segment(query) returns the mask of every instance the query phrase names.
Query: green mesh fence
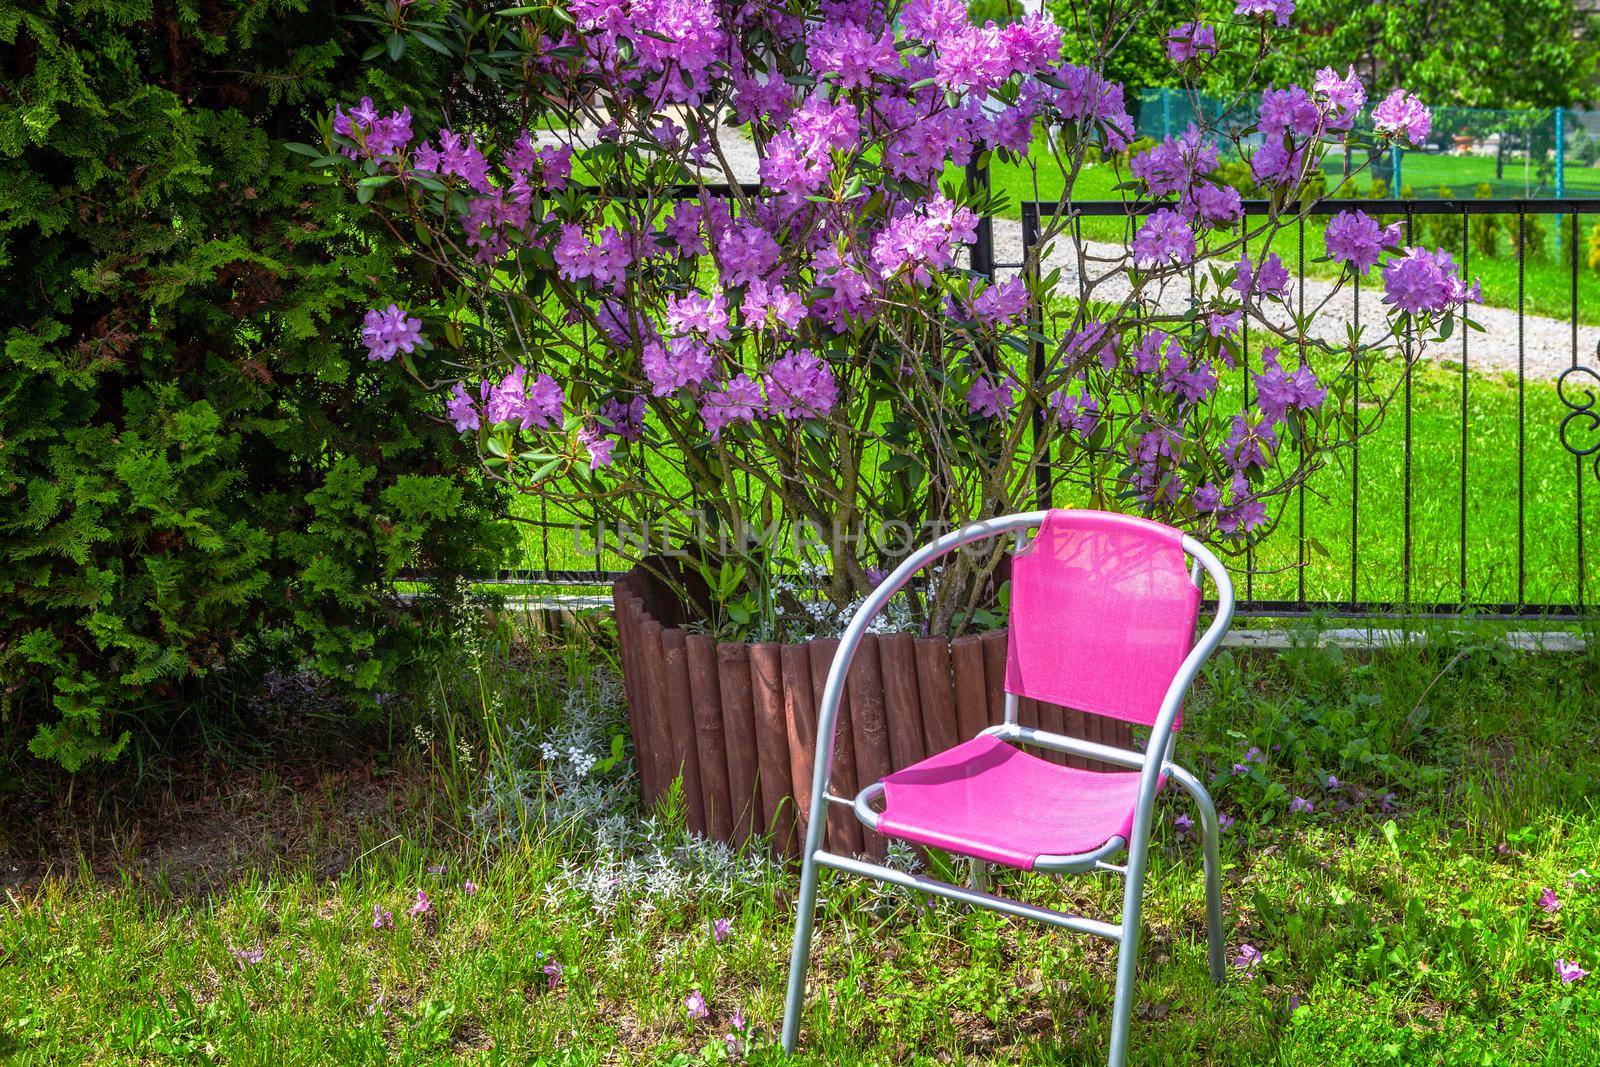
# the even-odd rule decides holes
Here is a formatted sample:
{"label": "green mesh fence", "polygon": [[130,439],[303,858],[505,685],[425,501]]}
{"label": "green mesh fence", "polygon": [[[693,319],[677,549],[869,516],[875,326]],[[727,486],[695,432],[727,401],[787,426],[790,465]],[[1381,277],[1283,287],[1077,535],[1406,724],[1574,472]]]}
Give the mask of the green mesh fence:
{"label": "green mesh fence", "polygon": [[[1348,179],[1347,196],[1374,195],[1373,184],[1385,185],[1388,195],[1409,199],[1496,197],[1590,197],[1600,195],[1600,112],[1568,109],[1494,110],[1446,106],[1434,108],[1433,130],[1427,146],[1386,153],[1372,161],[1363,153],[1330,152],[1322,161],[1331,190]],[[1151,89],[1138,93],[1137,129],[1141,137],[1179,136],[1200,115],[1223,134],[1224,148],[1233,148],[1230,134],[1252,123],[1258,102],[1254,96],[1225,100],[1176,89]]]}

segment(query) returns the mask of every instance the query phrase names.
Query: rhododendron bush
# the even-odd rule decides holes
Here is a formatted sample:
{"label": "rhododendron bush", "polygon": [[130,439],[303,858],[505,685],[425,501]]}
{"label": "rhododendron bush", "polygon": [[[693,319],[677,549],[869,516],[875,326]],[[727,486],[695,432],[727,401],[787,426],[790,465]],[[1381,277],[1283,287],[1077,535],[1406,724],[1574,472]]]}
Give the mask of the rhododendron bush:
{"label": "rhododendron bush", "polygon": [[[1429,112],[1405,91],[1370,95],[1352,71],[1322,70],[1312,86],[1264,86],[1256,125],[1245,131],[1196,128],[1128,157],[1133,130],[1121,86],[1063,59],[1063,33],[1163,34],[1169,59],[1198,87],[1216,63],[1257,61],[1292,31],[1292,0],[1242,0],[1227,21],[1147,26],[1137,5],[1111,4],[1071,30],[1037,14],[976,26],[960,1],[717,4],[708,0],[585,0],[496,11],[459,3],[431,22],[394,0],[384,11],[392,42],[406,36],[460,59],[470,78],[449,129],[415,130],[408,112],[383,112],[364,99],[327,119],[317,165],[337,171],[394,237],[437,268],[431,300],[375,306],[361,338],[369,354],[437,387],[439,417],[476,438],[491,476],[600,520],[635,558],[680,548],[711,578],[714,624],[771,631],[777,574],[820,563],[827,597],[846,605],[914,543],[967,519],[1034,507],[1042,469],[1067,500],[1154,516],[1242,546],[1271,528],[1287,490],[1370,425],[1377,364],[1413,359],[1420,340],[1450,329],[1473,297],[1447,253],[1401,247],[1401,233],[1355,211],[1331,220],[1326,247],[1350,277],[1381,263],[1387,320],[1338,344],[1311,339],[1274,239],[1305,210],[1324,152],[1421,140]],[[969,270],[967,249],[994,203],[964,167],[1031,154],[1066,177],[1062,201],[1046,211],[1026,273],[991,280]],[[1113,252],[1076,240],[1073,185],[1083,166],[1102,158],[1124,159],[1130,238]],[[965,555],[939,573],[923,622],[938,631],[960,626],[980,601],[994,555]],[[1246,219],[1239,192],[1213,176],[1225,158],[1242,155],[1268,201]]]}

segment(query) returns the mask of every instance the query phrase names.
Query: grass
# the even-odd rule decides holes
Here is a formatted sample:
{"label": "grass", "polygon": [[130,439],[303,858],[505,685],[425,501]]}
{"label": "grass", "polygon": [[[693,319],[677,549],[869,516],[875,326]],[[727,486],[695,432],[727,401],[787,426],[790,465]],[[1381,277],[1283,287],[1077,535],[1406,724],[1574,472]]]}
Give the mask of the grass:
{"label": "grass", "polygon": [[[545,647],[526,659],[475,639],[439,672],[417,742],[336,768],[182,773],[169,785],[185,816],[155,802],[154,827],[112,809],[101,816],[131,836],[99,854],[60,844],[46,860],[15,859],[0,927],[0,1056],[13,1063],[723,1063],[734,1010],[747,1022],[735,1045],[750,1062],[773,1064],[796,880],[792,870],[721,857],[681,836],[668,809],[647,829],[625,803],[577,818],[575,795],[600,802],[632,795],[626,763],[577,776],[567,754],[547,762],[536,741],[579,718],[598,757],[624,719],[591,665],[607,658],[599,646]],[[1229,955],[1248,942],[1264,956],[1217,991],[1205,979],[1201,869],[1196,849],[1169,820],[1183,808],[1169,797],[1154,849],[1134,1045],[1137,1064],[1595,1064],[1600,975],[1564,987],[1552,972],[1556,957],[1600,965],[1600,893],[1589,875],[1600,838],[1592,754],[1600,725],[1600,657],[1526,657],[1505,652],[1489,631],[1439,633],[1430,645],[1365,656],[1323,650],[1223,655],[1192,702],[1178,757],[1200,771],[1235,822],[1223,844]],[[801,1063],[1100,1063],[1114,979],[1105,944],[840,880],[825,880]],[[1105,915],[1113,911],[1119,880],[1011,875],[1003,888],[1031,900]],[[574,872],[599,866],[623,887],[598,901]],[[1244,775],[1228,770],[1252,744],[1268,754]],[[250,852],[271,814],[277,850]],[[683,1001],[699,990],[710,1018],[690,1020]],[[1552,915],[1534,903],[1547,886],[1562,900]],[[85,800],[49,809],[67,827]],[[1290,815],[1291,796],[1311,798],[1314,814]],[[420,888],[431,898],[427,914],[407,914]],[[373,929],[374,908],[393,913],[394,928]],[[718,945],[711,924],[731,918],[731,937]],[[277,732],[304,736],[306,723],[286,720]]]}

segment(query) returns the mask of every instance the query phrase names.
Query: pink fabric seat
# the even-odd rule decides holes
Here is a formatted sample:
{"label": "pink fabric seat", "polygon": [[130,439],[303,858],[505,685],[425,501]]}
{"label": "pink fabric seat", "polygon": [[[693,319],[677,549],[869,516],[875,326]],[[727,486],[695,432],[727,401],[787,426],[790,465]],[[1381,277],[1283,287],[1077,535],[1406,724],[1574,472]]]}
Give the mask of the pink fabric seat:
{"label": "pink fabric seat", "polygon": [[879,832],[896,838],[1018,868],[1030,870],[1041,855],[1070,855],[1093,851],[1115,836],[1128,840],[1134,816],[1139,776],[1137,772],[1095,772],[1052,764],[990,735],[982,735],[885,777]]}

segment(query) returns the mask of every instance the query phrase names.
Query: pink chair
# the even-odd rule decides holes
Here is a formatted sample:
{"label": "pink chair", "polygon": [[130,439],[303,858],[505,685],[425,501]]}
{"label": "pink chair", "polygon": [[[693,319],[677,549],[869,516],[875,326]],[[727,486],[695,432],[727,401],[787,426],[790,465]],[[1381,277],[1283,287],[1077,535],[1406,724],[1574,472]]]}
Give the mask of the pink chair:
{"label": "pink chair", "polygon": [[[1224,970],[1217,817],[1201,782],[1169,758],[1185,692],[1231,623],[1233,590],[1226,569],[1208,549],[1179,531],[1149,520],[1086,510],[1051,510],[1013,515],[968,525],[914,552],[869,596],[846,629],[829,673],[818,715],[818,743],[783,1030],[784,1049],[792,1053],[797,1045],[820,867],[849,873],[1106,938],[1120,945],[1108,1062],[1115,1067],[1126,1063],[1137,964],[1142,890],[1156,794],[1171,779],[1193,797],[1201,816],[1211,972],[1220,985]],[[851,660],[868,626],[886,603],[922,567],[963,545],[1015,532],[1004,720],[972,739],[887,776],[848,799],[828,789],[837,713]],[[1114,924],[1015,901],[987,892],[987,865],[1057,873],[1106,870],[1126,877],[1121,920]],[[892,838],[948,850],[973,860],[972,884],[967,888],[824,850],[825,803],[848,805],[865,825]],[[1145,752],[1127,750],[1019,725],[1018,697],[1027,697],[1151,728]],[[1061,766],[1027,753],[1020,745],[1085,756],[1130,771],[1098,772]],[[1196,643],[1202,571],[1215,586],[1218,604],[1214,619]],[[1125,865],[1110,861],[1126,849]]]}

